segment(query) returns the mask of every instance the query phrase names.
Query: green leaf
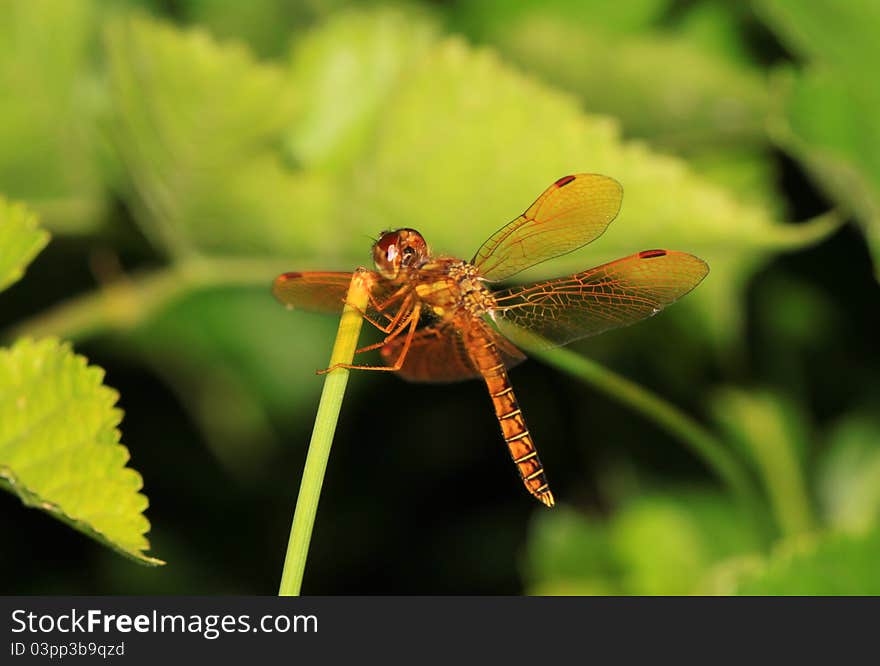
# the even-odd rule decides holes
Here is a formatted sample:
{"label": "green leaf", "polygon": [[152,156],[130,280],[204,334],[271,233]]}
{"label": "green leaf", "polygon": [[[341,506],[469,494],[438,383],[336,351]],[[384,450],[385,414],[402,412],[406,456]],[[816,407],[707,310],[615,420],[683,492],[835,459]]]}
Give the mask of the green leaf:
{"label": "green leaf", "polygon": [[872,0],[850,0],[844,4],[831,0],[815,0],[806,5],[796,0],[758,0],[754,4],[758,12],[779,35],[783,42],[796,53],[816,62],[821,62],[846,73],[848,78],[857,76],[871,66],[871,62],[862,59],[865,54],[876,56],[880,55],[880,47],[875,38],[880,25],[880,6]]}
{"label": "green leaf", "polygon": [[96,140],[94,122],[101,95],[90,72],[90,53],[95,35],[95,9],[92,1],[35,0],[3,3],[0,25],[0,134],[0,190],[12,197],[23,200],[38,212],[49,229],[65,232],[84,232],[94,229],[103,206],[100,175],[95,147]]}
{"label": "green leaf", "polygon": [[341,237],[363,244],[362,235],[401,225],[420,229],[435,249],[469,258],[486,237],[526,208],[548,185],[563,174],[584,171],[607,174],[621,181],[625,192],[621,214],[602,237],[587,248],[544,264],[524,276],[541,277],[582,269],[648,248],[661,247],[691,252],[707,260],[713,272],[686,302],[701,308],[702,324],[722,342],[736,335],[741,324],[740,295],[748,276],[776,252],[815,242],[835,227],[830,223],[779,225],[764,207],[744,201],[689,170],[683,161],[654,153],[642,144],[622,142],[616,124],[608,118],[583,115],[573,99],[512,71],[489,52],[472,50],[456,39],[448,39],[432,49],[390,95],[373,148],[356,166],[347,216],[340,224]]}
{"label": "green leaf", "polygon": [[292,33],[301,29],[317,15],[327,13],[336,5],[341,4],[341,0],[311,0],[306,3],[292,3],[287,0],[250,0],[246,2],[226,2],[215,0],[183,0],[179,5],[183,15],[187,22],[207,27],[219,39],[234,39],[244,41],[261,56],[276,56],[282,54],[290,39]]}
{"label": "green leaf", "polygon": [[880,100],[854,90],[833,71],[811,70],[808,74],[788,80],[788,103],[787,118],[774,126],[774,135],[778,142],[802,162],[819,188],[857,219],[860,223],[872,255],[876,274],[880,277],[880,162],[877,158],[880,150],[880,118]]}
{"label": "green leaf", "polygon": [[536,515],[530,527],[524,564],[524,575],[530,594],[609,594],[620,591],[620,571],[610,544],[607,527],[602,522],[563,506],[551,512],[541,512]]}
{"label": "green leaf", "polygon": [[751,17],[748,3],[708,2],[690,4],[675,25],[675,32],[686,37],[689,42],[697,46],[706,53],[710,53],[732,63],[747,65],[751,64],[753,60],[744,23]]}
{"label": "green leaf", "polygon": [[611,0],[594,0],[588,3],[577,0],[496,0],[492,2],[472,2],[458,4],[450,18],[454,28],[478,39],[490,41],[529,19],[538,20],[548,17],[567,18],[570,23],[596,26],[609,33],[624,34],[647,30],[661,19],[670,6],[670,0],[631,0],[625,4]]}
{"label": "green leaf", "polygon": [[737,593],[746,595],[880,595],[880,568],[877,564],[880,560],[880,529],[863,534],[830,534],[817,539],[800,540],[781,546],[758,572],[744,576],[737,587]]}
{"label": "green leaf", "polygon": [[537,514],[530,528],[524,570],[529,592],[535,594],[685,594],[702,591],[704,580],[713,567],[732,557],[747,559],[760,548],[758,537],[732,500],[714,491],[698,489],[675,489],[642,496],[628,502],[605,522],[564,507],[557,511]]}
{"label": "green leaf", "polygon": [[873,416],[854,414],[837,423],[829,435],[828,449],[818,465],[818,494],[829,523],[833,527],[844,530],[861,531],[880,524],[880,422]]}
{"label": "green leaf", "polygon": [[774,137],[804,164],[820,187],[861,222],[874,258],[875,270],[880,278],[880,91],[875,82],[874,64],[880,57],[880,48],[876,36],[880,30],[880,5],[872,0],[854,0],[845,3],[823,0],[803,4],[792,0],[762,0],[757,6],[769,25],[792,49],[805,57],[809,63],[801,72],[788,71],[781,79],[781,88],[786,101],[786,112],[773,127]]}
{"label": "green leaf", "polygon": [[0,349],[0,485],[14,493],[28,506],[39,508],[141,564],[157,565],[163,562],[143,554],[149,545],[144,535],[150,527],[143,513],[149,502],[140,492],[143,480],[136,471],[125,466],[129,458],[128,450],[119,443],[121,411],[114,407],[119,394],[102,384],[104,373],[100,368],[88,365],[84,357],[73,354],[69,346],[52,339],[36,342],[23,338],[10,349]]}
{"label": "green leaf", "polygon": [[26,267],[41,250],[45,247],[49,240],[49,234],[38,227],[36,216],[22,204],[8,201],[0,194],[0,292],[21,278]]}
{"label": "green leaf", "polygon": [[776,162],[768,149],[761,147],[746,147],[739,149],[715,150],[709,149],[688,156],[688,164],[692,170],[708,180],[724,188],[743,202],[761,207],[774,219],[781,219],[785,216],[787,201],[775,190],[775,184],[779,179]]}
{"label": "green leaf", "polygon": [[673,489],[640,497],[630,502],[614,515],[611,527],[611,539],[619,564],[625,572],[626,592],[632,594],[688,594],[701,592],[705,578],[715,565],[731,557],[745,557],[759,550],[759,539],[752,526],[732,500],[714,491],[699,489]]}
{"label": "green leaf", "polygon": [[321,28],[310,33],[296,44],[291,64],[294,86],[304,94],[302,114],[291,133],[290,148],[298,162],[312,167],[336,170],[351,166],[351,161],[367,147],[389,91],[420,58],[435,39],[437,30],[433,23],[417,12],[389,9],[373,12],[347,12],[339,14]]}
{"label": "green leaf", "polygon": [[737,445],[747,454],[762,477],[779,525],[785,535],[795,535],[810,531],[813,527],[813,516],[804,476],[804,461],[809,443],[809,435],[805,418],[793,403],[779,395],[766,391],[745,391],[733,389],[717,391],[710,404],[716,420],[726,433],[729,440]]}
{"label": "green leaf", "polygon": [[156,245],[179,257],[202,249],[218,252],[288,254],[295,250],[301,256],[317,251],[323,239],[316,231],[322,229],[333,204],[333,183],[319,174],[296,171],[284,164],[282,147],[285,131],[297,113],[296,95],[283,68],[258,63],[242,45],[219,45],[201,30],[183,31],[143,18],[112,21],[106,33],[112,103],[113,142],[124,169],[139,222]]}
{"label": "green leaf", "polygon": [[764,565],[764,558],[757,554],[732,557],[713,566],[702,579],[696,591],[699,595],[728,596],[736,594],[738,587],[743,580],[761,570]]}
{"label": "green leaf", "polygon": [[771,98],[765,77],[749,67],[715,55],[698,44],[694,38],[667,31],[642,31],[620,35],[598,20],[578,21],[568,15],[541,9],[504,22],[504,30],[492,30],[491,41],[507,60],[550,83],[576,94],[588,112],[612,115],[619,118],[627,135],[648,138],[653,144],[680,152],[708,149],[716,153],[723,145],[741,148],[745,141],[757,146],[766,140],[765,122],[771,107]]}
{"label": "green leaf", "polygon": [[668,503],[648,500],[635,502],[616,516],[612,530],[612,540],[618,557],[625,571],[625,591],[630,594],[664,595],[673,594],[688,594],[693,590],[708,565],[708,557],[698,529],[686,512]]}

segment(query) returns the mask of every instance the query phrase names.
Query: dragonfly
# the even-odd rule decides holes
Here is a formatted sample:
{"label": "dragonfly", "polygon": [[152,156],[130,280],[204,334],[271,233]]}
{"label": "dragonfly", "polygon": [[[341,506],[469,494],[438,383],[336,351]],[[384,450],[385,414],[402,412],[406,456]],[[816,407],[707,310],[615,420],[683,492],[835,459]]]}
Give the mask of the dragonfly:
{"label": "dragonfly", "polygon": [[[487,238],[469,262],[453,256],[433,255],[421,233],[408,227],[383,232],[371,247],[375,270],[359,269],[369,292],[368,305],[360,314],[384,335],[380,342],[357,349],[356,353],[379,349],[384,365],[342,364],[318,372],[328,372],[336,367],[393,372],[415,382],[449,382],[480,377],[485,382],[508,451],[528,492],[549,508],[556,502],[507,372],[526,358],[520,347],[541,349],[562,345],[651,317],[695,288],[710,271],[705,261],[693,255],[673,250],[649,249],[572,275],[495,290],[492,286],[542,262],[571,252],[599,238],[618,214],[624,190],[615,179],[597,174],[581,173],[556,179],[524,213]],[[353,275],[349,272],[288,272],[276,278],[272,292],[285,306],[335,314],[342,311]]]}

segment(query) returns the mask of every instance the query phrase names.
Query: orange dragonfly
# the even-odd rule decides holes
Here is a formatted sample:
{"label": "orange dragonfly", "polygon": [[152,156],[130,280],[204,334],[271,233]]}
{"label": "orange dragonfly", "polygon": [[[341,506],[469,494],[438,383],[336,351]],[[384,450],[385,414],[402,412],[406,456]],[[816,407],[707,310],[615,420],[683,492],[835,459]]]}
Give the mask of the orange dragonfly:
{"label": "orange dragonfly", "polygon": [[[573,275],[494,291],[487,284],[508,278],[539,263],[582,247],[601,235],[620,210],[623,187],[613,178],[595,174],[576,174],[558,179],[520,216],[494,233],[480,248],[471,261],[431,253],[421,233],[407,227],[382,233],[371,249],[376,271],[364,271],[370,294],[364,318],[386,335],[382,342],[358,349],[357,353],[379,348],[386,366],[346,364],[347,368],[396,372],[409,381],[447,382],[480,377],[485,381],[509,452],[529,493],[550,508],[556,503],[506,371],[526,358],[517,346],[553,347],[649,318],[693,289],[710,271],[705,261],[684,252],[658,249],[647,250]],[[277,277],[272,292],[285,305],[321,312],[341,312],[352,277],[352,272],[291,272]]]}

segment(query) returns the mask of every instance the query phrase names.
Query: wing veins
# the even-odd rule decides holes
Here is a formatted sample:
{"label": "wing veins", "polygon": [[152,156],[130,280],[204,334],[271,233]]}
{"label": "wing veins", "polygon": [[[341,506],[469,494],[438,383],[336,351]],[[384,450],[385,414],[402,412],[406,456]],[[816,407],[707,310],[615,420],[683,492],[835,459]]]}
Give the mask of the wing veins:
{"label": "wing veins", "polygon": [[640,253],[567,277],[501,291],[495,295],[495,307],[489,311],[499,329],[516,343],[553,346],[636,322],[654,315],[694,288],[709,271],[703,260],[681,252],[665,251],[663,255],[646,257]]}
{"label": "wing veins", "polygon": [[619,211],[622,189],[618,181],[596,174],[579,174],[557,180],[548,188],[519,216],[494,233],[478,250],[472,261],[480,270],[484,278],[491,281],[502,280],[539,263],[574,251],[593,241],[602,234]]}

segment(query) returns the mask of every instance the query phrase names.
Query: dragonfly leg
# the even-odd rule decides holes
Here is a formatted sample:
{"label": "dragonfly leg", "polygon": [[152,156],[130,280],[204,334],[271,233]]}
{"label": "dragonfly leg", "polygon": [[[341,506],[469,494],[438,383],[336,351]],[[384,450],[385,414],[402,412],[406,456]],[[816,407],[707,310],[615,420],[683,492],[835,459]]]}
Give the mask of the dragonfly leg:
{"label": "dragonfly leg", "polygon": [[401,319],[406,312],[411,298],[410,294],[393,317],[384,311],[390,305],[406,293],[407,287],[402,287],[390,297],[381,303],[375,300],[371,293],[370,298],[372,306],[384,316],[388,320],[388,324],[381,324],[375,320],[362,309],[356,308],[363,319],[385,334],[390,334],[398,325]]}
{"label": "dragonfly leg", "polygon": [[410,347],[419,322],[420,308],[413,308],[408,316],[397,329],[390,334],[385,341],[392,339],[398,335],[404,330],[407,330],[407,336],[400,353],[394,364],[390,366],[371,366],[352,364],[336,364],[323,370],[318,370],[316,374],[325,374],[335,369],[340,368],[377,371],[386,371],[393,372],[401,369],[407,353]]}
{"label": "dragonfly leg", "polygon": [[355,308],[363,319],[380,331],[387,334],[393,329],[395,319],[386,313],[382,313],[385,318],[390,322],[386,325],[375,320],[363,310]]}
{"label": "dragonfly leg", "polygon": [[[404,319],[403,314],[408,311],[412,317],[410,302],[411,298],[407,299],[398,311],[392,322],[393,329],[381,342],[377,342],[371,345],[368,345],[359,349],[355,349],[354,353],[359,354],[383,347],[403,332],[407,327],[413,325],[408,316],[401,325],[399,320]],[[414,318],[418,322],[418,315]]]}
{"label": "dragonfly leg", "polygon": [[371,293],[369,294],[369,298],[372,304],[378,311],[383,312],[391,304],[402,297],[410,289],[409,285],[403,285],[395,292],[384,301],[380,302],[376,300],[375,296]]}

